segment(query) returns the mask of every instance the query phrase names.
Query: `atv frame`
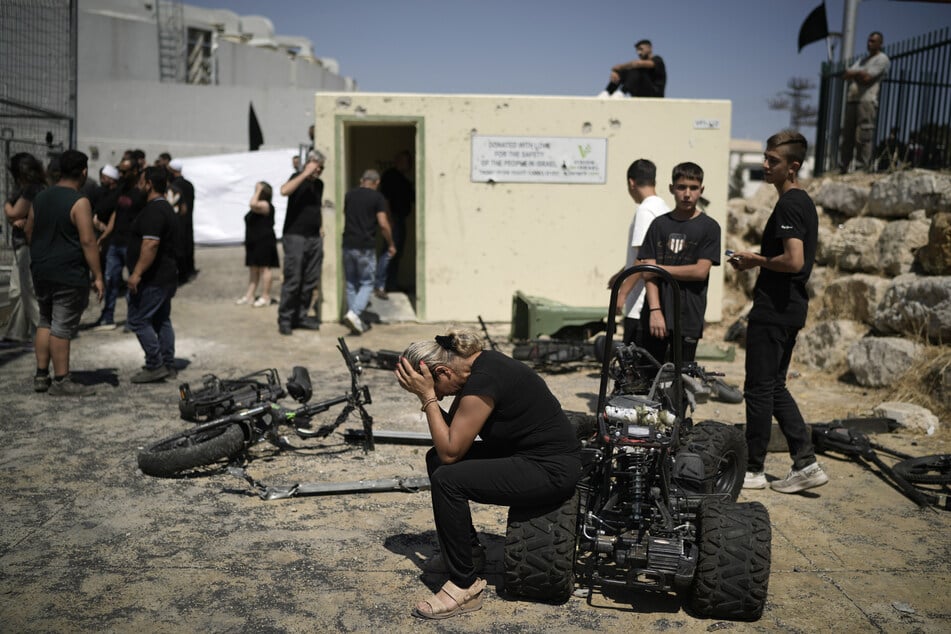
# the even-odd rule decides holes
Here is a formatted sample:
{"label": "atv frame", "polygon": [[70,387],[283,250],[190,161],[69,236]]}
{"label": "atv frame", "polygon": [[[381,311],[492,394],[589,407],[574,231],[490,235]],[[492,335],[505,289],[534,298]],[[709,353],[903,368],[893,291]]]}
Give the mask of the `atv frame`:
{"label": "atv frame", "polygon": [[740,620],[758,620],[765,606],[770,568],[771,532],[767,510],[760,503],[736,503],[746,468],[746,446],[741,432],[733,426],[707,420],[695,426],[687,414],[687,398],[683,380],[679,285],[665,270],[653,265],[636,265],[621,273],[612,287],[609,306],[615,306],[621,282],[638,271],[662,277],[675,288],[672,363],[663,363],[653,376],[640,376],[641,381],[631,381],[631,375],[642,371],[619,362],[620,351],[638,357],[638,347],[613,347],[614,322],[609,320],[605,348],[616,352],[603,357],[595,428],[580,430],[584,471],[574,496],[555,508],[510,508],[505,550],[505,590],[512,596],[562,603],[574,592],[576,582],[592,593],[610,588],[677,594],[686,599],[691,610],[699,616]]}

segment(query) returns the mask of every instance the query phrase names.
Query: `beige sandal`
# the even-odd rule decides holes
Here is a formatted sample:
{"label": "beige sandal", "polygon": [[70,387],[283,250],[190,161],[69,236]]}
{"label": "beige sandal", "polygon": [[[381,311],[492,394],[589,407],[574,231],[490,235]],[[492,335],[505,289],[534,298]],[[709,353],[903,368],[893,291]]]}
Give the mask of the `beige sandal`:
{"label": "beige sandal", "polygon": [[460,588],[450,581],[446,582],[441,589],[428,600],[419,602],[412,611],[413,615],[420,618],[437,620],[450,618],[457,615],[481,609],[483,602],[483,591],[488,583],[479,577],[469,588],[465,589]]}

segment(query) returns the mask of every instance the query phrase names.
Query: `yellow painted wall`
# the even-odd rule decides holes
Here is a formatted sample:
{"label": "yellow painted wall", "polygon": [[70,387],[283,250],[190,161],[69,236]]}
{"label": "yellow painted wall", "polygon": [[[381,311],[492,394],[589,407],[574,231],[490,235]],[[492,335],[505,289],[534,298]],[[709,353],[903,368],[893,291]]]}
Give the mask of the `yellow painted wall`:
{"label": "yellow painted wall", "polygon": [[[608,306],[607,279],[624,264],[626,237],[634,206],[626,190],[626,169],[633,160],[646,157],[658,165],[658,193],[671,205],[673,200],[668,190],[671,169],[679,162],[694,161],[704,169],[707,211],[725,230],[731,109],[730,101],[628,99],[622,100],[574,97],[395,94],[371,93],[317,93],[315,97],[315,145],[329,157],[324,179],[326,241],[324,314],[328,319],[340,312],[339,246],[344,194],[360,175],[347,173],[347,130],[356,125],[413,125],[416,129],[417,210],[415,214],[418,312],[420,321],[474,320],[478,314],[488,321],[509,321],[512,295],[516,290],[579,306]],[[471,136],[585,137],[607,139],[607,181],[603,184],[489,183],[471,181]],[[722,266],[712,271],[706,320],[721,320]],[[381,154],[389,160],[392,148],[388,147]]]}

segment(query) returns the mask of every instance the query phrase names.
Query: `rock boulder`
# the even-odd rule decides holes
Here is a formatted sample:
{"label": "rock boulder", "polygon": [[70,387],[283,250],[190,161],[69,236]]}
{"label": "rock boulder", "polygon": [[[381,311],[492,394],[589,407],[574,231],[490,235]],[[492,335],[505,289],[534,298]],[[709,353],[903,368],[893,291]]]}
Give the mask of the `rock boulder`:
{"label": "rock boulder", "polygon": [[917,337],[924,336],[935,342],[951,342],[951,276],[918,276],[910,274],[897,277],[891,283],[878,307],[872,322],[878,331],[887,334],[904,334]]}
{"label": "rock boulder", "polygon": [[924,209],[930,214],[940,211],[951,211],[951,175],[923,169],[916,169],[905,171],[898,171],[874,182],[871,187],[868,202],[868,213],[873,216],[884,218],[906,218],[915,209]]}
{"label": "rock boulder", "polygon": [[881,387],[891,385],[900,379],[903,374],[912,366],[918,354],[919,347],[911,341],[897,337],[866,337],[853,344],[847,352],[847,362],[858,383],[867,387]]}
{"label": "rock boulder", "polygon": [[939,429],[939,419],[928,409],[914,404],[902,402],[883,402],[872,410],[875,416],[895,419],[903,427],[910,430],[924,433],[930,435],[934,434]]}
{"label": "rock boulder", "polygon": [[951,212],[939,212],[932,217],[926,245],[917,252],[916,259],[924,273],[931,275],[951,275]]}
{"label": "rock boulder", "polygon": [[862,323],[845,319],[824,321],[805,329],[800,333],[794,353],[797,361],[813,369],[826,370],[834,368],[845,363],[847,354],[850,346],[865,335],[867,327]]}
{"label": "rock boulder", "polygon": [[870,193],[870,187],[864,184],[841,181],[834,181],[830,180],[823,183],[815,195],[814,202],[826,209],[833,210],[850,217],[855,217],[860,215],[865,207]]}

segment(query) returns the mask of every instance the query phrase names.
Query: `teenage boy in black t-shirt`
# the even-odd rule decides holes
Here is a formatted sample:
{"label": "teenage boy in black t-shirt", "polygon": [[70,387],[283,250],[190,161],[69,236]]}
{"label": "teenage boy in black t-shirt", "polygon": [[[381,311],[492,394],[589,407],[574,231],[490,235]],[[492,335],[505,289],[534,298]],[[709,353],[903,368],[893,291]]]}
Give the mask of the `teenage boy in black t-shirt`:
{"label": "teenage boy in black t-shirt", "polygon": [[[702,337],[710,268],[720,263],[720,228],[717,222],[705,214],[697,205],[703,190],[703,170],[695,163],[685,162],[673,168],[670,190],[676,200],[675,210],[654,219],[648,230],[639,253],[639,262],[645,264],[656,264],[671,274],[680,286],[682,351],[684,361],[694,361],[698,341]],[[641,315],[641,327],[644,334],[643,347],[660,362],[664,362],[669,348],[674,322],[674,303],[673,288],[659,276],[646,281],[646,297]]]}
{"label": "teenage boy in black t-shirt", "polygon": [[772,418],[776,418],[788,444],[793,465],[788,477],[771,483],[774,491],[792,493],[826,484],[828,477],[817,463],[809,429],[786,385],[786,375],[798,332],[805,324],[808,305],[806,285],[812,270],[817,245],[818,219],[816,206],[798,183],[798,172],[806,155],[807,141],[799,132],[787,130],[769,137],[764,155],[764,179],[776,187],[780,197],[765,227],[759,253],[737,252],[728,260],[738,271],[760,267],[747,329],[745,396],[747,423],[748,466],[743,488],[766,488],[764,468]]}

